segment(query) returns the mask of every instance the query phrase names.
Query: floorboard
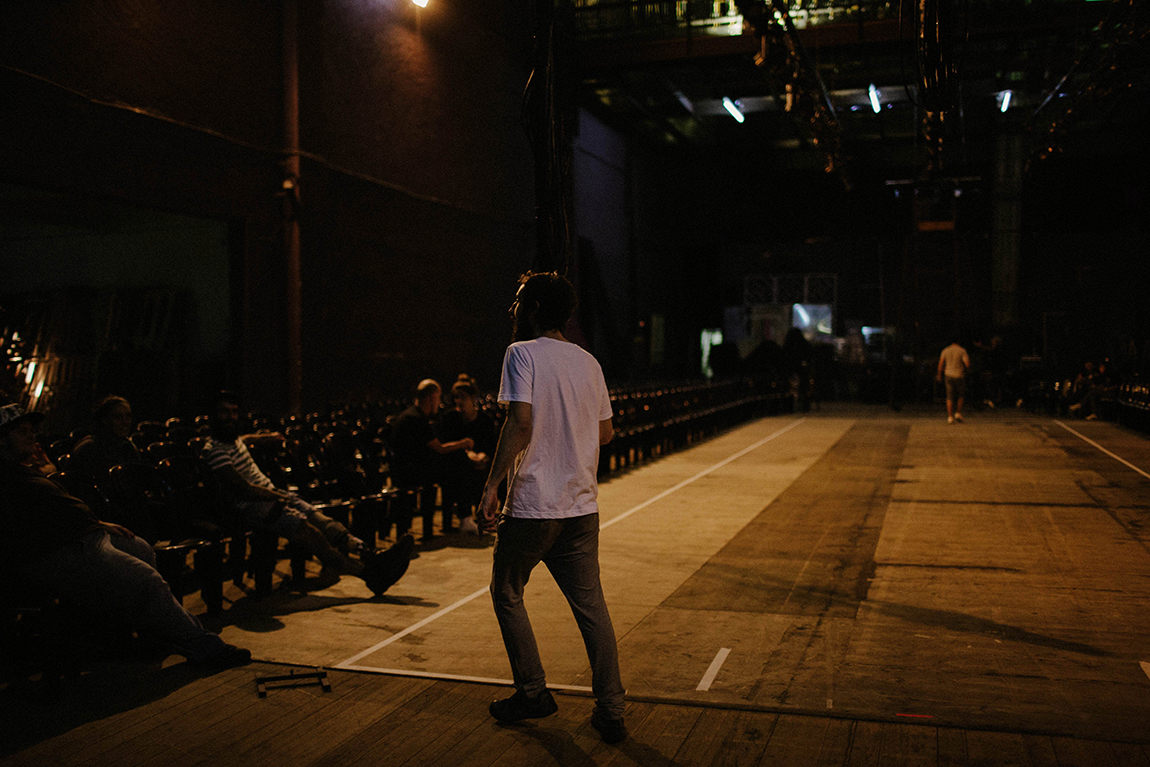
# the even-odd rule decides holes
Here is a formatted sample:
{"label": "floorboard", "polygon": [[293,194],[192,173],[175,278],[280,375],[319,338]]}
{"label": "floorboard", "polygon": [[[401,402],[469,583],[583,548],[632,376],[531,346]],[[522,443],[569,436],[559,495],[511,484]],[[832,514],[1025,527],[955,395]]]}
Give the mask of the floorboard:
{"label": "floorboard", "polygon": [[771,767],[805,767],[818,762],[831,720],[822,718],[790,715],[780,715],[776,723],[759,764]]}

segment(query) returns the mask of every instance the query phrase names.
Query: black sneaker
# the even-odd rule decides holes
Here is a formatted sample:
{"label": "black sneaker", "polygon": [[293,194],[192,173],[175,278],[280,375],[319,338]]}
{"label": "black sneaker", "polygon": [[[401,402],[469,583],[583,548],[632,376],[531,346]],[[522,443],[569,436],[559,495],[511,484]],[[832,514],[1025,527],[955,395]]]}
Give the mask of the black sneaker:
{"label": "black sneaker", "polygon": [[414,545],[414,540],[410,534],[404,534],[393,546],[386,550],[375,554],[366,561],[362,578],[374,595],[379,596],[398,581],[405,573],[409,566]]}
{"label": "black sneaker", "polygon": [[534,698],[529,698],[521,691],[517,690],[512,696],[492,702],[489,707],[489,711],[496,720],[506,723],[516,722],[525,719],[546,717],[557,712],[558,707],[550,691],[545,690],[542,694]]}
{"label": "black sneaker", "polygon": [[597,705],[592,712],[591,724],[600,734],[602,740],[608,744],[618,743],[626,739],[628,734],[623,718],[613,719],[608,718],[601,713]]}

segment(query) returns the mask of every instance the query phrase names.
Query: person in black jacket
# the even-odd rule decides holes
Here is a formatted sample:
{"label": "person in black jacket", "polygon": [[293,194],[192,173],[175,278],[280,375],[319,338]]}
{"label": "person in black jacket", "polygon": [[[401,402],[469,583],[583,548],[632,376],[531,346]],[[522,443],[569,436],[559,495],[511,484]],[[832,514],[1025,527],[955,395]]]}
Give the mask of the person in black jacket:
{"label": "person in black jacket", "polygon": [[[398,488],[419,493],[419,510],[423,519],[422,542],[428,542],[434,535],[433,520],[435,505],[435,487],[441,480],[441,468],[440,457],[458,451],[471,450],[475,445],[470,438],[443,443],[436,435],[433,421],[440,408],[442,392],[440,384],[432,379],[425,379],[418,385],[414,403],[395,417],[391,425],[390,445],[392,483]],[[415,510],[412,503],[413,495],[405,495],[397,519],[397,535],[407,534]]]}
{"label": "person in black jacket", "polygon": [[250,651],[229,644],[208,630],[175,599],[167,582],[156,570],[153,547],[124,527],[99,520],[90,508],[27,463],[35,457],[38,445],[34,427],[44,417],[38,413],[26,413],[17,403],[0,407],[0,496],[3,500],[0,522],[6,534],[0,538],[0,560],[17,578],[72,601],[100,616],[118,619],[165,642],[191,662],[221,668],[250,663]]}
{"label": "person in black jacket", "polygon": [[438,437],[443,444],[470,438],[474,444],[471,449],[457,451],[444,456],[442,481],[443,501],[443,528],[446,533],[451,529],[453,517],[458,516],[461,531],[475,535],[480,532],[472,513],[473,507],[478,504],[498,435],[492,419],[478,408],[478,391],[473,379],[466,375],[460,375],[451,389],[453,409],[446,411],[439,420]]}

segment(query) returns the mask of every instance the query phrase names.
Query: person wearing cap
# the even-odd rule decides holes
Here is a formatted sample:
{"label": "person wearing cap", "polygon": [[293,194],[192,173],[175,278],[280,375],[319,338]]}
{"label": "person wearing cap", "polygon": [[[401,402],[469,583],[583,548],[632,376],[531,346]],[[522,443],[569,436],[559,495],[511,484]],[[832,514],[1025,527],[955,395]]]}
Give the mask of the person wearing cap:
{"label": "person wearing cap", "polygon": [[229,644],[207,629],[174,598],[169,585],[156,570],[153,547],[124,527],[99,520],[91,509],[27,463],[36,454],[38,444],[34,427],[44,418],[40,413],[27,413],[17,403],[0,406],[0,523],[5,533],[0,539],[0,565],[21,580],[75,602],[99,616],[119,620],[166,643],[193,663],[218,668],[247,664],[251,659],[250,651]]}

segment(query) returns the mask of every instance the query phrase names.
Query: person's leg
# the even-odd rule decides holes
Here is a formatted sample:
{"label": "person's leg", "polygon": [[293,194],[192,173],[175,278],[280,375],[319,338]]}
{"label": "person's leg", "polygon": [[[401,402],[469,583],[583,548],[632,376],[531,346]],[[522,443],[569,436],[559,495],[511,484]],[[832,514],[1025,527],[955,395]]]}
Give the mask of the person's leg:
{"label": "person's leg", "polygon": [[329,544],[340,551],[346,553],[350,550],[361,549],[364,542],[351,536],[347,528],[340,522],[328,516],[297,496],[293,496],[286,503],[287,507],[303,514],[311,525],[320,531]]}
{"label": "person's leg", "polygon": [[616,637],[601,586],[598,556],[599,522],[598,513],[562,520],[563,530],[543,560],[567,599],[581,631],[592,670],[592,689],[600,709],[608,719],[621,719],[624,712],[624,690],[620,675]]}
{"label": "person's leg", "polygon": [[454,521],[457,514],[462,518],[461,502],[462,494],[457,480],[453,478],[445,478],[441,487],[442,499],[442,529],[445,534],[452,531],[454,527]]}
{"label": "person's leg", "polygon": [[517,519],[505,516],[499,523],[498,536],[494,553],[490,592],[517,690],[531,698],[535,698],[546,692],[546,680],[535,637],[523,600],[523,592],[533,569],[543,558],[561,527],[556,521]]}
{"label": "person's leg", "polygon": [[393,507],[395,511],[394,518],[396,529],[396,535],[397,541],[410,531],[417,503],[417,497],[414,489],[405,485],[397,485],[400,492],[393,502]]}
{"label": "person's leg", "polygon": [[318,558],[322,564],[339,572],[357,576],[363,574],[364,566],[361,561],[351,558],[333,546],[323,532],[304,518],[293,518],[293,510],[288,510],[283,517],[285,524],[279,532],[293,542],[300,545],[310,554]]}
{"label": "person's leg", "polygon": [[109,535],[101,530],[21,568],[23,576],[83,605],[96,612],[114,616],[143,632],[149,633],[172,645],[178,652],[191,660],[210,660],[230,647],[218,636],[205,630],[198,620],[184,609],[173,595],[168,585],[151,564],[155,562],[153,549],[144,539]]}
{"label": "person's leg", "polygon": [[965,395],[965,378],[954,378],[955,398],[956,402],[954,416],[957,421],[963,421],[962,413]]}
{"label": "person's leg", "polygon": [[426,540],[434,537],[434,517],[438,490],[438,486],[434,484],[428,484],[423,487],[420,497],[419,502],[420,511],[423,525],[422,530],[422,538]]}

